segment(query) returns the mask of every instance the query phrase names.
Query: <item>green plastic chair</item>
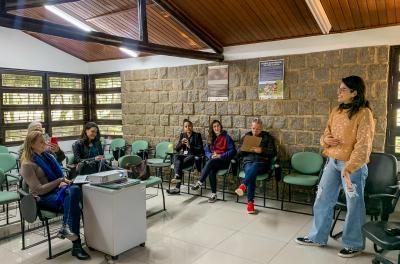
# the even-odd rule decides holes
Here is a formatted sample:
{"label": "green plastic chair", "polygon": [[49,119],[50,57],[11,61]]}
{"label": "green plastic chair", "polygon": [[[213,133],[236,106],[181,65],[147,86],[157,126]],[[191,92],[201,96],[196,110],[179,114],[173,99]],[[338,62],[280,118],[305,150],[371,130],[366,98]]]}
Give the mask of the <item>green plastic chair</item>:
{"label": "green plastic chair", "polygon": [[[6,206],[6,225],[10,224],[9,223],[9,203],[18,202],[18,207],[20,207],[19,204],[19,196],[17,192],[7,191],[9,190],[5,191],[1,190],[0,193],[0,205]],[[1,168],[0,171],[0,186],[1,186],[7,181],[7,177],[5,173]]]}
{"label": "green plastic chair", "polygon": [[125,139],[121,138],[113,138],[110,144],[109,153],[105,153],[105,159],[110,160],[114,159],[113,152],[114,151],[119,151],[119,157],[124,155],[121,155],[122,152],[124,154],[126,146],[126,142]]}
{"label": "green plastic chair", "polygon": [[0,153],[9,153],[8,148],[6,146],[0,145]]}
{"label": "green plastic chair", "polygon": [[[137,140],[133,142],[131,148],[131,155],[137,155],[138,152],[142,151],[147,152],[149,147],[149,143],[147,141],[143,140]],[[144,154],[142,158],[146,157],[145,156]]]}
{"label": "green plastic chair", "polygon": [[[155,186],[158,186],[161,190],[163,201],[163,209],[153,214],[148,216],[148,217],[160,212],[166,210],[165,201],[165,197],[161,178],[157,176],[150,176],[147,180],[143,181],[146,185],[146,189],[147,188]],[[119,167],[124,168],[128,163],[134,166],[139,164],[143,160],[137,155],[125,155],[118,160],[119,164]],[[154,197],[158,195],[158,190],[155,195],[150,195],[146,194],[146,199],[149,199]]]}
{"label": "green plastic chair", "polygon": [[[70,250],[68,249],[54,255],[52,253],[51,239],[52,239],[49,226],[49,220],[62,216],[64,212],[58,212],[43,210],[38,207],[36,197],[29,193],[29,188],[24,179],[22,179],[20,188],[18,189],[20,200],[21,198],[20,206],[21,222],[22,244],[22,250],[24,250],[40,244],[46,242],[48,243],[48,259],[52,259],[62,254],[69,252]],[[25,221],[29,223],[34,223],[38,217],[46,228],[47,238],[33,244],[26,246],[25,235]]]}
{"label": "green plastic chair", "polygon": [[172,144],[173,147],[173,143],[165,141],[162,142],[158,143],[156,146],[154,158],[150,158],[146,161],[149,163],[157,163],[170,162],[169,155],[166,153],[170,152],[173,152],[173,149],[169,149],[169,145]]}
{"label": "green plastic chair", "polygon": [[[262,182],[263,190],[263,197],[262,195],[263,201],[263,207],[266,207],[266,183],[273,178],[273,177],[274,176],[278,176],[275,174],[280,173],[279,167],[280,168],[279,164],[277,162],[277,157],[273,157],[275,158],[272,158],[269,171],[263,174],[257,175],[256,179],[256,183],[258,182]],[[241,179],[245,179],[245,171],[240,169],[238,177],[239,181],[238,185],[239,184],[241,183]],[[275,185],[276,187],[276,198],[278,201],[279,195],[279,190],[278,183],[277,181]],[[239,202],[239,196],[237,196],[237,202]],[[255,195],[255,197],[261,197],[256,195]],[[274,177],[276,180],[277,177]]]}
{"label": "green plastic chair", "polygon": [[[283,210],[285,188],[287,184],[289,187],[289,202],[291,202],[291,185],[301,186],[312,189],[314,195],[315,191],[314,190],[319,180],[322,171],[323,163],[323,157],[319,153],[311,152],[298,152],[291,157],[290,168],[289,174],[283,177],[283,186],[281,206],[281,210]],[[313,201],[315,198],[313,194]]]}
{"label": "green plastic chair", "polygon": [[12,170],[17,168],[17,161],[15,157],[11,154],[7,152],[8,153],[0,153],[0,169],[4,172],[6,176],[6,181],[2,184],[6,184],[6,185],[7,191],[9,186],[9,185],[18,183],[19,179],[19,176],[12,173],[11,172]]}
{"label": "green plastic chair", "polygon": [[119,158],[118,163],[120,168],[125,168],[127,164],[136,165],[137,165],[142,161],[141,157],[140,157],[136,155],[126,155]]}

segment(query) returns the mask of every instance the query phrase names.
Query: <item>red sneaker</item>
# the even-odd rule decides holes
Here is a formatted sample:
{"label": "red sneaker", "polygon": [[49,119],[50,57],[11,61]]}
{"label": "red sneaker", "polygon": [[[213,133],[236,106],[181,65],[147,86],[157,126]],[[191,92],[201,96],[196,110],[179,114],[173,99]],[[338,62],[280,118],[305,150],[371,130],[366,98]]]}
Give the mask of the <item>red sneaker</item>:
{"label": "red sneaker", "polygon": [[235,193],[239,196],[243,196],[245,191],[246,191],[246,186],[243,184],[241,184],[235,191]]}
{"label": "red sneaker", "polygon": [[250,214],[254,214],[255,212],[254,206],[254,202],[253,201],[249,201],[247,205],[247,213]]}

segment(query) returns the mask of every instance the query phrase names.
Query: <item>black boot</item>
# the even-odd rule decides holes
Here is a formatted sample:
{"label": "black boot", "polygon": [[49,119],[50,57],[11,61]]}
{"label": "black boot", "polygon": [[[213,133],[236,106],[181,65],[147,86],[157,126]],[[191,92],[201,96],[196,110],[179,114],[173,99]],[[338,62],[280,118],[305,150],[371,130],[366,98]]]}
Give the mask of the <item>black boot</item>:
{"label": "black boot", "polygon": [[76,256],[79,260],[85,260],[90,259],[90,255],[87,254],[82,247],[80,238],[79,240],[74,241],[73,244],[71,252],[72,256]]}
{"label": "black boot", "polygon": [[63,239],[67,238],[68,239],[72,241],[72,242],[77,240],[80,237],[74,233],[73,233],[68,225],[63,225],[60,229],[57,235],[58,238]]}

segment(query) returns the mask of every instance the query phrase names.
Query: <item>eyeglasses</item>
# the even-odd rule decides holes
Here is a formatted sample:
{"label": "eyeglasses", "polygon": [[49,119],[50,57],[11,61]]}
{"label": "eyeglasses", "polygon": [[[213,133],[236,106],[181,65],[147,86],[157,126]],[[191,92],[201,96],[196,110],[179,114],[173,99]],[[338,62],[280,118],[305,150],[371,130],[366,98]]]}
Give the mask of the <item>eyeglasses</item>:
{"label": "eyeglasses", "polygon": [[340,87],[336,90],[340,93],[351,92],[352,92],[352,90],[348,88]]}

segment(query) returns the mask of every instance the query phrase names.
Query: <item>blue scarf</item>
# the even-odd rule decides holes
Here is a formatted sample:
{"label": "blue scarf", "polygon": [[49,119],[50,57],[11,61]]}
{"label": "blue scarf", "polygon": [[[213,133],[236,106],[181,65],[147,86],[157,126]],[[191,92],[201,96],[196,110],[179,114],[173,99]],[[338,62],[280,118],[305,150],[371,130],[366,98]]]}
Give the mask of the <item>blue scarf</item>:
{"label": "blue scarf", "polygon": [[[59,178],[65,177],[64,176],[62,170],[59,164],[56,160],[51,154],[47,152],[44,152],[40,155],[34,154],[33,159],[33,160],[44,172],[47,177],[49,183]],[[65,193],[66,189],[70,186],[67,185],[62,187],[58,187],[54,190],[57,194],[56,201],[58,205],[62,205],[60,204],[63,203],[65,197]]]}

